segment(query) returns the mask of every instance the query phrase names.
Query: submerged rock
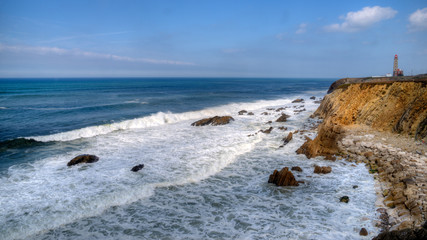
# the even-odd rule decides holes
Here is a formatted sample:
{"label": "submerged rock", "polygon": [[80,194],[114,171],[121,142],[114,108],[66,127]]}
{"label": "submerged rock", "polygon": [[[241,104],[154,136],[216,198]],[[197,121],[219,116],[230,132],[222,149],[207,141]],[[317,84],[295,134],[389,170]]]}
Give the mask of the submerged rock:
{"label": "submerged rock", "polygon": [[349,197],[348,196],[344,196],[340,198],[340,202],[348,203],[349,201]]}
{"label": "submerged rock", "polygon": [[224,125],[229,123],[235,119],[230,116],[217,116],[210,118],[206,118],[195,122],[190,125],[195,126],[201,126],[210,125],[214,126],[219,125]]}
{"label": "submerged rock", "polygon": [[296,180],[294,176],[291,171],[289,171],[287,167],[284,167],[280,172],[276,170],[274,170],[273,175],[272,173],[269,177],[268,183],[273,183],[277,185],[278,186],[299,186],[299,184]]}
{"label": "submerged rock", "polygon": [[296,99],[291,102],[293,103],[299,103],[304,101],[304,99],[303,99],[299,98],[301,99]]}
{"label": "submerged rock", "polygon": [[290,117],[290,116],[286,114],[282,114],[276,121],[277,122],[285,122],[288,120],[286,119]]}
{"label": "submerged rock", "polygon": [[248,112],[246,110],[242,110],[237,113],[240,115],[242,115]]}
{"label": "submerged rock", "polygon": [[135,166],[131,169],[131,171],[136,172],[137,172],[143,168],[144,168],[144,164],[140,164]]}
{"label": "submerged rock", "polygon": [[315,165],[314,173],[321,174],[326,174],[330,173],[332,169],[331,168],[330,166],[321,166],[323,167]]}
{"label": "submerged rock", "polygon": [[292,171],[296,171],[301,172],[303,171],[299,166],[295,166],[291,168]]}
{"label": "submerged rock", "polygon": [[97,162],[99,159],[100,158],[94,155],[84,154],[82,155],[77,156],[71,160],[67,163],[67,166],[72,166],[77,164],[86,163],[90,163]]}

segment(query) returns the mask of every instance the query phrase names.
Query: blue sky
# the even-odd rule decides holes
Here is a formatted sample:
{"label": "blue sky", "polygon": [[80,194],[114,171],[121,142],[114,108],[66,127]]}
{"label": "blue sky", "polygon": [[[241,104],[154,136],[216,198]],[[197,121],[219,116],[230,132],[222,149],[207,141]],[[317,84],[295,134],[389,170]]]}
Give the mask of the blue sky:
{"label": "blue sky", "polygon": [[82,1],[78,0],[70,1],[0,1],[0,77],[298,77],[352,77],[382,75],[392,72],[394,54],[399,54],[399,67],[404,70],[405,75],[427,73],[427,1],[264,1],[202,1],[168,0],[148,1]]}

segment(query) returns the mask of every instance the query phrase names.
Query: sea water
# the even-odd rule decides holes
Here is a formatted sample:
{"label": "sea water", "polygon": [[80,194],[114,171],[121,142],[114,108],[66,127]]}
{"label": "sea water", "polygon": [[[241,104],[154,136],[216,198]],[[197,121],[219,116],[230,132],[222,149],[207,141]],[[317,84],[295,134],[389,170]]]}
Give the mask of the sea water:
{"label": "sea water", "polygon": [[[294,139],[284,147],[279,147],[289,132],[309,128],[315,120],[308,118],[318,106],[310,97],[315,96],[316,100],[324,96],[333,79],[249,79],[147,78],[143,79],[0,79],[0,239],[360,239],[359,230],[364,226],[370,233],[366,240],[379,233],[373,222],[375,218],[375,195],[373,178],[363,165],[354,166],[342,160],[333,162],[318,158],[309,160],[303,155],[297,155],[295,151],[304,141],[303,134],[294,134]],[[273,170],[300,165],[304,172],[294,172],[296,179],[305,182],[297,187],[280,187],[266,183]],[[190,124],[202,118],[231,115],[236,120],[227,125],[195,127]],[[67,167],[67,161],[80,154],[96,154],[100,160],[96,163]],[[313,165],[332,166],[332,173],[324,175],[313,174]],[[275,122],[282,112],[291,116],[286,123]],[[139,164],[146,165],[140,172],[131,172],[130,168]],[[348,204],[338,202],[343,195],[351,197]],[[238,115],[239,110],[247,110],[255,115]],[[259,133],[271,126],[274,130],[269,134]],[[291,103],[296,98],[306,99],[303,103]],[[315,131],[304,135],[315,137]],[[283,111],[275,112],[280,107],[285,107]],[[277,127],[288,127],[284,132]]]}

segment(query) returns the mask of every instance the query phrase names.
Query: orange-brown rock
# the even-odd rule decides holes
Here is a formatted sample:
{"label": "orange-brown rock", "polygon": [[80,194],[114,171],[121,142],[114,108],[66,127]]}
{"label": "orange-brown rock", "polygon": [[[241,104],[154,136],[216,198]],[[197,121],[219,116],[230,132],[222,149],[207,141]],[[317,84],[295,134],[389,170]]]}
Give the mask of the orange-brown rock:
{"label": "orange-brown rock", "polygon": [[325,156],[330,159],[339,151],[337,142],[343,135],[345,126],[356,124],[366,125],[376,130],[394,132],[411,136],[417,139],[426,141],[427,135],[427,76],[423,80],[400,82],[393,81],[373,83],[358,83],[341,85],[334,90],[324,98],[320,106],[313,115],[324,119],[323,123],[318,126],[318,135],[314,140],[308,139],[301,148],[297,150],[297,153],[304,154],[309,158],[320,156]]}
{"label": "orange-brown rock", "polygon": [[288,120],[286,119],[290,117],[290,116],[286,114],[282,114],[276,121],[277,122],[285,122]]}
{"label": "orange-brown rock", "polygon": [[291,168],[292,171],[296,171],[300,172],[304,171],[300,168],[302,167],[296,166],[295,166]]}
{"label": "orange-brown rock", "polygon": [[284,167],[280,172],[276,170],[274,170],[273,175],[272,173],[269,177],[268,183],[273,183],[277,185],[278,186],[299,186],[299,184],[296,180],[294,176],[291,171],[289,171],[287,167]]}
{"label": "orange-brown rock", "polygon": [[293,137],[293,133],[291,132],[288,133],[290,134],[286,135],[288,136],[282,139],[284,143],[284,145],[288,144],[292,139]]}
{"label": "orange-brown rock", "polygon": [[332,169],[331,168],[330,166],[319,166],[315,165],[314,172],[314,173],[321,174],[325,174],[330,173]]}
{"label": "orange-brown rock", "polygon": [[235,120],[230,116],[217,116],[210,118],[206,118],[195,122],[190,125],[195,126],[201,126],[210,125],[214,126],[219,125],[224,125],[229,123]]}
{"label": "orange-brown rock", "polygon": [[293,103],[299,103],[304,101],[304,99],[296,99],[291,102]]}
{"label": "orange-brown rock", "polygon": [[265,130],[261,130],[259,131],[266,134],[270,134],[273,129],[273,127],[271,127]]}
{"label": "orange-brown rock", "polygon": [[100,158],[94,155],[84,154],[83,155],[79,155],[74,158],[67,163],[67,166],[71,166],[83,163],[90,163],[97,162],[99,159]]}

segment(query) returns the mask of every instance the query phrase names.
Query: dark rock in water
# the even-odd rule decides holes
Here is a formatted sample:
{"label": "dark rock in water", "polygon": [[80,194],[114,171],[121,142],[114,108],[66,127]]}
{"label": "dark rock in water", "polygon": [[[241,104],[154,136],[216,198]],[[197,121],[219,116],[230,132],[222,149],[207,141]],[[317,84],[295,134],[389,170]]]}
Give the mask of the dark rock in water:
{"label": "dark rock in water", "polygon": [[293,133],[291,132],[290,131],[286,138],[284,138],[282,139],[284,143],[284,145],[288,144],[293,138]]}
{"label": "dark rock in water", "polygon": [[340,202],[348,203],[349,201],[349,197],[348,196],[344,196],[340,198]]}
{"label": "dark rock in water", "polygon": [[304,99],[296,99],[291,102],[293,103],[299,103],[304,101]]}
{"label": "dark rock in water", "polygon": [[43,142],[40,142],[33,139],[17,138],[17,139],[2,141],[0,143],[0,151],[3,150],[17,148],[24,148],[29,147],[38,146],[43,144]]}
{"label": "dark rock in water", "polygon": [[140,164],[135,166],[131,169],[131,171],[136,172],[137,172],[143,168],[144,168],[144,164]]}
{"label": "dark rock in water", "polygon": [[272,122],[273,121],[270,121],[266,122],[266,124],[271,124]]}
{"label": "dark rock in water", "polygon": [[359,188],[358,187],[358,185],[353,185],[353,189]]}
{"label": "dark rock in water", "polygon": [[423,228],[417,228],[413,229],[407,228],[408,229],[390,231],[381,233],[377,236],[372,239],[373,240],[422,240],[427,239],[427,229]]}
{"label": "dark rock in water", "polygon": [[321,166],[323,167],[315,165],[314,173],[321,174],[326,174],[330,173],[332,169],[331,168],[330,166]]}
{"label": "dark rock in water", "polygon": [[240,115],[242,115],[248,112],[246,110],[242,110],[237,113]]}
{"label": "dark rock in water", "polygon": [[190,125],[195,126],[201,126],[210,125],[214,126],[219,125],[224,125],[229,123],[235,119],[230,116],[217,116],[210,118],[206,118],[195,122]]}
{"label": "dark rock in water", "polygon": [[321,104],[322,101],[320,100],[316,100],[318,101],[314,101],[314,103],[319,104]]}
{"label": "dark rock in water", "polygon": [[247,115],[254,115],[254,113],[252,112],[248,112]]}
{"label": "dark rock in water", "polygon": [[268,183],[273,183],[277,185],[278,186],[299,186],[299,185],[291,171],[289,171],[287,167],[284,167],[280,172],[276,170],[274,170],[273,175],[272,173],[269,177]]}
{"label": "dark rock in water", "polygon": [[287,130],[287,127],[282,126],[277,129],[279,129],[285,131]]}
{"label": "dark rock in water", "polygon": [[269,115],[269,113],[268,112],[265,112],[261,113],[261,115]]}
{"label": "dark rock in water", "polygon": [[97,162],[99,159],[100,158],[94,155],[84,154],[82,155],[77,156],[71,160],[67,163],[67,166],[72,166],[77,164],[86,163],[90,163]]}
{"label": "dark rock in water", "polygon": [[307,110],[304,108],[303,109],[295,110],[294,111],[295,113],[299,113]]}
{"label": "dark rock in water", "polygon": [[290,117],[290,116],[285,114],[283,114],[275,121],[278,122],[285,122],[288,120],[286,119]]}
{"label": "dark rock in water", "polygon": [[271,132],[273,129],[273,127],[269,127],[271,128],[264,130],[260,130],[260,132],[267,134],[271,133]]}
{"label": "dark rock in water", "polygon": [[367,236],[368,235],[368,231],[364,228],[361,228],[360,233],[359,231],[359,235],[363,236]]}
{"label": "dark rock in water", "polygon": [[299,166],[295,166],[291,168],[292,171],[296,171],[301,172],[303,171]]}
{"label": "dark rock in water", "polygon": [[281,107],[277,109],[274,111],[279,112],[286,109],[287,108]]}
{"label": "dark rock in water", "polygon": [[316,98],[317,97],[314,96],[310,97],[310,99],[315,100]]}

